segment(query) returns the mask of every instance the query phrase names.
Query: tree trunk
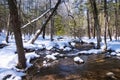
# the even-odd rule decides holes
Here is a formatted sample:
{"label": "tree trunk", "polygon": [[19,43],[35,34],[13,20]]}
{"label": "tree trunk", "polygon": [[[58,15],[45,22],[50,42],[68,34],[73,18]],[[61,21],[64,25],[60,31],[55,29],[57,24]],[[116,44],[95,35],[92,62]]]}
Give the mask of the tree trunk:
{"label": "tree trunk", "polygon": [[44,26],[43,31],[42,38],[45,39],[45,33],[46,31]]}
{"label": "tree trunk", "polygon": [[94,28],[93,19],[92,21],[93,17],[93,16],[90,12],[90,17],[89,15],[90,19],[90,24],[91,28],[90,32],[91,30],[91,35],[94,39],[95,37]]}
{"label": "tree trunk", "polygon": [[20,22],[18,13],[17,4],[16,0],[8,0],[8,3],[10,11],[10,15],[13,27],[12,26],[15,37],[16,44],[18,55],[18,67],[21,68],[26,68],[26,61],[23,47],[22,36],[20,26],[21,28],[21,23]]}
{"label": "tree trunk", "polygon": [[53,40],[54,30],[54,18],[52,16],[51,21],[51,29],[50,40],[53,41],[54,39]]}
{"label": "tree trunk", "polygon": [[109,36],[111,42],[112,40],[112,38],[111,33],[109,27],[109,22],[108,25],[108,34]]}
{"label": "tree trunk", "polygon": [[8,16],[7,27],[7,31],[6,38],[6,42],[9,43],[8,38],[9,40],[9,35],[10,23],[10,13]]}
{"label": "tree trunk", "polygon": [[120,0],[119,1],[119,14],[120,12]]}
{"label": "tree trunk", "polygon": [[101,39],[100,34],[101,34],[100,30],[101,32],[100,28],[98,16],[98,12],[96,4],[96,0],[90,0],[91,6],[93,11],[91,12],[93,12],[94,22],[95,23],[94,26],[96,30],[97,36],[97,47],[99,50],[100,46]]}
{"label": "tree trunk", "polygon": [[116,5],[115,8],[115,28],[116,30],[115,34],[115,38],[117,41],[118,33],[118,18],[117,5],[117,0],[115,0]]}
{"label": "tree trunk", "polygon": [[107,40],[106,42],[107,34],[108,22],[108,17],[107,6],[107,2],[108,1],[104,0],[104,15],[105,19],[105,23],[104,27],[105,25],[104,36],[104,40],[105,46],[105,50],[107,50]]}
{"label": "tree trunk", "polygon": [[87,10],[87,26],[88,28],[87,29],[88,33],[87,31],[89,39],[91,38],[90,31],[91,33],[90,29],[90,25],[89,16],[89,10]]}
{"label": "tree trunk", "polygon": [[[54,17],[51,17],[50,23],[51,27],[50,32],[50,40],[53,41],[54,29]],[[52,5],[51,3],[51,0],[50,1],[50,9]]]}
{"label": "tree trunk", "polygon": [[[44,26],[42,33],[42,38],[45,39],[46,28]],[[49,13],[52,13],[50,12],[47,14],[45,15],[43,20],[42,21],[43,25],[44,23],[44,22],[47,18]],[[45,4],[46,11],[48,8],[48,4]],[[49,7],[50,9],[52,8],[50,7]],[[44,0],[46,1],[48,0]],[[51,1],[52,0],[50,0],[50,1]],[[47,25],[46,24],[46,26],[47,26]]]}
{"label": "tree trunk", "polygon": [[94,20],[94,23],[93,26],[94,24],[93,29],[93,37],[95,40],[96,32],[96,24]]}

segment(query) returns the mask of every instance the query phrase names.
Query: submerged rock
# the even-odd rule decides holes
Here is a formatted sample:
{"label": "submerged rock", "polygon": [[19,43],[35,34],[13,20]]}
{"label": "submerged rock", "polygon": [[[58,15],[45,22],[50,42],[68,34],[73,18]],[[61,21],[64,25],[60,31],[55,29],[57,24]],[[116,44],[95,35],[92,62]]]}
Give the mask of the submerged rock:
{"label": "submerged rock", "polygon": [[112,72],[108,72],[107,74],[106,72],[106,80],[119,80],[114,76],[116,75]]}

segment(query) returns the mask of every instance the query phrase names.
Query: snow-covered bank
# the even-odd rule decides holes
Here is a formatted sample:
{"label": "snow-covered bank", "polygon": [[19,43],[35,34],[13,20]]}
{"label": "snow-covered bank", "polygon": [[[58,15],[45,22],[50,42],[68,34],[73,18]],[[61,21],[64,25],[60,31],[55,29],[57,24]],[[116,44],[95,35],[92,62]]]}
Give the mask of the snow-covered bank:
{"label": "snow-covered bank", "polygon": [[[4,49],[0,49],[0,61],[1,59],[0,64],[0,80],[4,80],[2,79],[6,80],[22,80],[21,77],[22,76],[23,76],[26,74],[22,72],[17,69],[16,69],[15,65],[16,66],[18,62],[18,56],[19,55],[15,54],[16,48],[14,44],[14,46],[12,45],[13,46],[9,46],[2,48]],[[27,60],[26,62],[27,66],[27,68],[26,69],[30,67],[32,64],[31,65],[30,60],[34,58],[34,57],[38,57],[40,56],[34,53],[36,52],[31,52],[33,53],[29,53],[25,55]],[[6,79],[5,78],[6,76]]]}
{"label": "snow-covered bank", "polygon": [[[15,66],[17,65],[18,61],[18,56],[19,55],[15,54],[16,50],[16,46],[14,40],[11,40],[10,43],[6,44],[9,45],[5,47],[0,49],[0,61],[1,59],[0,64],[0,80],[22,80],[21,76],[24,76],[26,74],[22,72],[24,71],[18,71]],[[33,52],[25,55],[27,60],[26,62],[27,66],[27,68],[26,69],[32,65],[30,62],[31,59],[35,57],[39,57],[40,56],[34,53],[36,52]],[[5,36],[2,32],[0,35],[0,44],[6,43],[5,42]]]}
{"label": "snow-covered bank", "polygon": [[[110,49],[116,51],[114,52],[119,52],[120,50],[120,40],[115,40],[114,37],[112,41],[109,40],[111,39],[107,39],[107,46],[108,48],[106,49]],[[97,43],[97,40],[92,38],[93,39],[88,39],[87,37],[83,37],[82,39],[84,42],[91,43]],[[105,48],[104,47],[104,38],[102,36],[101,49]]]}
{"label": "snow-covered bank", "polygon": [[[26,74],[21,71],[18,72],[18,71],[15,67],[18,62],[18,56],[19,55],[15,54],[16,50],[15,42],[12,38],[10,41],[11,42],[6,45],[9,45],[5,47],[0,49],[0,61],[1,59],[0,66],[0,80],[1,80],[7,76],[8,78],[6,79],[11,80],[21,80],[21,76],[25,75]],[[24,44],[23,42],[24,48],[32,49],[37,50],[37,49],[41,49],[45,48],[46,50],[50,50],[55,48],[65,51],[71,51],[73,46],[75,46],[75,43],[73,42],[71,42],[72,40],[72,38],[68,37],[70,38],[64,37],[66,38],[60,38],[62,39],[55,38],[55,40],[51,42],[50,39],[46,38],[48,39],[42,39],[40,36],[35,42],[35,44],[29,44],[24,42]],[[108,45],[108,49],[110,49],[114,51],[114,52],[109,53],[112,55],[119,56],[120,56],[120,42],[115,40],[113,41],[107,41]],[[98,54],[102,53],[104,47],[104,43],[102,40],[101,45],[101,49],[93,49],[80,51],[76,53],[70,54],[73,55],[77,56],[79,54]],[[25,55],[27,60],[26,62],[27,64],[27,68],[31,66],[30,60],[36,57],[39,57],[39,55],[38,55],[34,52],[30,52]],[[96,44],[96,39],[89,39],[84,37],[84,38],[81,39],[85,42],[90,43],[91,43],[91,42]],[[45,58],[56,60],[56,58],[54,54],[55,53],[51,54],[48,53]],[[5,38],[5,36],[6,35],[2,34],[0,36],[0,43],[4,43],[5,41],[4,42]],[[73,60],[77,61],[76,60],[84,62],[81,60],[83,59],[76,57],[78,58],[73,59]],[[42,63],[46,64],[45,61]],[[60,55],[60,53],[59,53],[56,55]],[[70,45],[70,41],[71,43]]]}

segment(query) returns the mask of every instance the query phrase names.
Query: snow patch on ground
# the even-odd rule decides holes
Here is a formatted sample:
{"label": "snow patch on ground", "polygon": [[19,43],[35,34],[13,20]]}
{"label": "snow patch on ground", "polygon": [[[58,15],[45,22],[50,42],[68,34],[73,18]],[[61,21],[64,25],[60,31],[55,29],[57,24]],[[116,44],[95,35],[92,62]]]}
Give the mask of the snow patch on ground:
{"label": "snow patch on ground", "polygon": [[[19,55],[15,54],[16,50],[15,41],[11,39],[10,41],[11,42],[7,44],[9,45],[1,49],[0,50],[0,61],[1,59],[0,66],[0,80],[1,80],[6,77],[4,76],[8,76],[10,77],[6,80],[21,80],[21,76],[26,75],[21,71],[18,72],[15,68],[16,64],[17,66],[18,60],[18,56]],[[32,48],[36,49],[40,49],[47,48],[45,49],[50,50],[55,47],[63,50],[64,51],[70,51],[71,49],[69,44],[70,40],[73,40],[69,38],[54,39],[54,41],[50,41],[50,39],[46,38],[48,39],[42,39],[41,36],[35,41],[35,44],[31,44],[25,43],[23,44],[25,48],[32,49]],[[112,40],[114,41],[107,41],[108,49],[114,50],[116,52],[111,52],[111,55],[120,56],[120,42],[118,41]],[[101,45],[101,49],[95,49],[80,51],[74,54],[70,54],[72,55],[85,54],[97,54],[102,53],[102,52],[104,49],[104,43],[102,40]],[[27,66],[27,68],[31,66],[30,60],[36,57],[38,57],[40,56],[34,53],[36,52],[30,52],[32,53],[28,53],[25,55],[27,62],[26,60]],[[49,59],[55,60],[58,58],[54,57],[59,54],[59,55],[63,55],[59,53],[53,53],[51,54],[46,55],[46,58]],[[97,43],[96,39],[88,39],[87,37],[83,37],[82,40],[88,43],[91,43],[92,42],[96,44]],[[2,34],[0,34],[0,43],[6,42],[3,40],[5,40],[5,36],[2,32]],[[79,57],[76,57],[72,60],[82,62],[84,61]],[[45,61],[43,61],[43,66],[46,66],[51,65],[49,64]],[[71,43],[72,46],[76,45],[74,44],[76,43]]]}
{"label": "snow patch on ground", "polygon": [[76,52],[77,56],[79,54],[97,54],[102,53],[102,50],[100,49],[93,49],[89,50],[84,50],[77,53]]}
{"label": "snow patch on ground", "polygon": [[[21,80],[23,79],[20,77],[25,75],[25,73],[21,72],[18,72],[14,70],[5,68],[0,68],[0,80]],[[9,76],[8,78],[6,77]],[[5,79],[5,78],[6,78],[7,79]]]}
{"label": "snow patch on ground", "polygon": [[[22,72],[17,70],[18,69],[14,66],[16,66],[18,62],[18,56],[19,55],[15,54],[16,50],[16,46],[14,42],[15,41],[11,41],[11,42],[7,44],[9,45],[1,49],[0,50],[0,61],[1,59],[0,64],[0,80],[4,80],[2,79],[7,80],[22,80],[21,77],[22,76],[23,76],[26,74]],[[36,52],[31,52],[33,53],[28,53],[25,55],[26,57],[27,68],[31,66],[32,64],[31,65],[30,60],[36,57],[38,57],[40,56],[34,53]],[[25,44],[25,47],[30,48],[36,47],[33,45],[29,44]],[[5,42],[5,40],[4,42],[5,38],[6,37],[2,36],[3,37],[2,39],[0,35],[0,43]]]}
{"label": "snow patch on ground", "polygon": [[46,58],[52,60],[56,60],[57,58],[53,55],[46,55],[45,59]]}
{"label": "snow patch on ground", "polygon": [[5,40],[6,36],[5,34],[0,32],[0,44],[3,43],[7,43],[3,40]]}
{"label": "snow patch on ground", "polygon": [[27,53],[25,56],[27,60],[26,62],[27,66],[28,67],[32,66],[32,63],[31,65],[30,60],[36,58],[36,57],[40,57],[41,56],[34,53],[36,52],[30,52],[32,53]]}

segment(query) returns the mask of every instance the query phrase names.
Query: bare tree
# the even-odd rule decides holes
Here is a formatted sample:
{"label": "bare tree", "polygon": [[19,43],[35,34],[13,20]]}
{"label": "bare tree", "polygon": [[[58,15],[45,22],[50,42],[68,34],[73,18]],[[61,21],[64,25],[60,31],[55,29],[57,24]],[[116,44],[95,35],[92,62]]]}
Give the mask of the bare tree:
{"label": "bare tree", "polygon": [[6,39],[7,44],[9,41],[8,42],[9,37],[9,34],[10,30],[9,32],[10,26],[10,13],[8,16],[7,26],[7,30]]}
{"label": "bare tree", "polygon": [[94,20],[94,24],[96,25],[94,25],[96,29],[97,37],[97,48],[100,48],[101,37],[100,36],[101,33],[100,30],[101,32],[100,28],[98,16],[98,12],[96,4],[96,0],[90,0],[90,2],[92,9]]}
{"label": "bare tree", "polygon": [[89,39],[91,38],[90,31],[90,22],[89,17],[90,19],[89,14],[89,8],[87,11],[87,27],[88,27],[87,31]]}
{"label": "bare tree", "polygon": [[[50,24],[51,28],[50,32],[51,30],[50,35],[50,40],[53,41],[54,29],[54,17],[51,17]],[[50,8],[52,7],[52,3],[51,2],[53,0],[48,0],[50,1]]]}
{"label": "bare tree", "polygon": [[116,41],[118,37],[118,13],[117,2],[119,1],[115,0],[115,5],[116,3],[115,8],[115,30],[116,28],[115,36]]}
{"label": "bare tree", "polygon": [[21,28],[21,23],[20,22],[18,13],[17,4],[16,0],[8,0],[8,3],[10,11],[10,15],[13,27],[12,26],[15,37],[16,44],[18,55],[18,67],[21,68],[26,68],[26,61],[23,47],[22,36],[20,26]]}
{"label": "bare tree", "polygon": [[105,25],[104,36],[104,40],[105,46],[105,50],[107,50],[107,40],[106,42],[107,34],[108,22],[108,17],[107,6],[107,2],[108,1],[104,0],[104,15],[105,19],[105,23],[104,27]]}

